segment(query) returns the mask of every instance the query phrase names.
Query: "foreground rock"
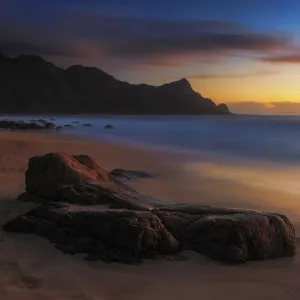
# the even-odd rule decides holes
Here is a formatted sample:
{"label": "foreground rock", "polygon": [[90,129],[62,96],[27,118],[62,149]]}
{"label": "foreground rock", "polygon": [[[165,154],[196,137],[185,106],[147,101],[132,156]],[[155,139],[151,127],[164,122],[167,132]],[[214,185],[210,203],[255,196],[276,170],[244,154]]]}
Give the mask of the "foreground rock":
{"label": "foreground rock", "polygon": [[188,248],[210,257],[214,259],[236,263],[243,262],[250,260],[259,260],[287,256],[293,256],[295,253],[295,231],[293,225],[285,216],[277,214],[262,213],[246,210],[226,209],[214,207],[208,207],[181,205],[182,211],[170,209],[167,207],[162,207],[156,210],[156,214],[171,233]]}
{"label": "foreground rock", "polygon": [[63,251],[69,253],[86,253],[88,259],[100,259],[106,261],[135,262],[144,257],[154,257],[160,254],[169,254],[179,251],[179,243],[165,227],[157,216],[149,212],[141,212],[130,210],[103,210],[103,207],[99,206],[88,207],[84,206],[64,205],[62,206],[42,206],[32,211],[21,217],[10,222],[4,227],[6,230],[25,233],[35,233],[47,238]]}
{"label": "foreground rock", "polygon": [[159,206],[166,204],[149,196],[143,195],[127,185],[121,183],[120,181],[98,165],[92,158],[82,155],[71,156],[63,153],[53,153],[42,156],[34,157],[29,160],[29,165],[25,175],[26,191],[28,193],[19,198],[23,200],[31,201],[33,195],[42,202],[48,201],[69,203],[86,205],[87,204],[104,204],[113,207],[120,207],[146,211]]}
{"label": "foreground rock", "polygon": [[237,263],[253,260],[293,256],[295,252],[295,231],[293,226],[285,216],[277,214],[261,213],[255,211],[182,204],[169,204],[142,194],[122,182],[126,171],[118,169],[109,173],[101,167],[90,157],[82,155],[72,156],[60,153],[52,153],[43,156],[30,158],[26,177],[26,193],[20,195],[19,200],[39,202],[41,206],[7,223],[4,227],[8,231],[28,233],[34,233],[47,238],[63,251],[69,253],[85,253],[88,259],[100,259],[106,261],[135,262],[144,257],[153,257],[177,252],[182,249],[191,249],[214,259]]}

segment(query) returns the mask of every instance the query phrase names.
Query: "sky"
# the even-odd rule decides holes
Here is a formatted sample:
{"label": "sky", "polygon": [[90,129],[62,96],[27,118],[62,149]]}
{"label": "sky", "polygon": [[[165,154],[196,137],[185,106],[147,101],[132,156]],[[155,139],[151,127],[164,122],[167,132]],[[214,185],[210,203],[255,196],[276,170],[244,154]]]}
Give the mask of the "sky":
{"label": "sky", "polygon": [[23,54],[39,55],[61,67],[67,67],[74,64],[98,67],[119,79],[134,83],[145,83],[157,85],[187,77],[194,90],[218,103],[225,102],[236,112],[246,113],[287,114],[300,113],[300,15],[300,1],[296,0],[175,0],[170,1],[166,0],[114,0],[108,1],[93,0],[0,0],[0,53],[13,57]]}

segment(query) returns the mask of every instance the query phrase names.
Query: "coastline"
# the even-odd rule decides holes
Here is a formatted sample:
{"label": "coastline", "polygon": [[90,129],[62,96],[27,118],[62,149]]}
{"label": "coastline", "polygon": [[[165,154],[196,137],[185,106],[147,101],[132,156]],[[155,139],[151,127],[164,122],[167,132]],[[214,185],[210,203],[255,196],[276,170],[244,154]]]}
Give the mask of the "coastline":
{"label": "coastline", "polygon": [[[300,257],[298,253],[292,258],[247,263],[240,266],[228,266],[207,259],[196,253],[186,252],[184,256],[171,262],[164,259],[156,261],[149,260],[136,267],[118,264],[107,264],[100,262],[86,262],[79,256],[64,255],[45,240],[36,236],[9,233],[1,231],[0,256],[0,298],[12,300],[19,299],[75,299],[131,300],[166,299],[178,300],[187,299],[198,299],[200,294],[203,299],[276,299],[298,299],[299,293],[298,275],[300,270]],[[17,202],[13,200],[18,194],[24,191],[24,176],[28,160],[31,156],[53,152],[66,152],[72,154],[87,154],[94,158],[100,165],[109,170],[116,168],[139,170],[157,174],[156,178],[133,181],[129,183],[143,193],[170,201],[220,205],[245,206],[254,201],[253,206],[262,205],[262,209],[270,208],[275,196],[280,198],[278,192],[265,191],[265,194],[253,187],[241,184],[234,180],[224,179],[219,168],[213,169],[204,168],[202,172],[197,168],[197,174],[190,174],[182,168],[183,162],[176,156],[103,142],[84,141],[54,134],[0,131],[0,191],[1,195],[0,206],[0,226],[9,219],[31,208],[33,204]],[[260,202],[265,195],[265,204]],[[225,174],[231,173],[225,168]],[[278,210],[282,203],[278,202]]]}

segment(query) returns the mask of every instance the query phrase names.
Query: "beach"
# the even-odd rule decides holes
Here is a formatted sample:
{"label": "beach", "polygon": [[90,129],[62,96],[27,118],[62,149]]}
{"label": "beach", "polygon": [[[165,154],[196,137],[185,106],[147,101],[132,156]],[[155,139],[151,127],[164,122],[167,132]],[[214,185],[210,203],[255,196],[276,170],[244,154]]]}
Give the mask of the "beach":
{"label": "beach", "polygon": [[[73,256],[64,254],[44,239],[31,235],[13,234],[1,231],[0,256],[0,299],[73,299],[125,300],[170,299],[174,300],[185,299],[298,299],[300,291],[298,276],[300,271],[300,257],[298,252],[294,258],[289,258],[249,263],[237,266],[224,265],[192,252],[185,252],[180,259],[145,260],[141,265],[133,266],[118,264],[107,264],[100,262],[87,262],[78,255]],[[85,141],[55,134],[43,134],[0,131],[0,225],[31,208],[35,204],[16,202],[15,198],[25,190],[25,173],[29,157],[52,152],[63,152],[71,154],[85,154],[91,156],[103,167],[108,170],[119,168],[144,171],[157,175],[152,179],[135,180],[130,183],[133,187],[146,194],[169,201],[259,209],[263,211],[274,211],[287,214],[295,225],[297,234],[299,233],[297,193],[290,188],[289,192],[279,185],[276,189],[261,179],[269,176],[270,172],[263,173],[263,166],[240,167],[208,161],[192,164],[181,159],[180,155],[168,155],[164,152],[148,151],[144,149],[100,141]]]}

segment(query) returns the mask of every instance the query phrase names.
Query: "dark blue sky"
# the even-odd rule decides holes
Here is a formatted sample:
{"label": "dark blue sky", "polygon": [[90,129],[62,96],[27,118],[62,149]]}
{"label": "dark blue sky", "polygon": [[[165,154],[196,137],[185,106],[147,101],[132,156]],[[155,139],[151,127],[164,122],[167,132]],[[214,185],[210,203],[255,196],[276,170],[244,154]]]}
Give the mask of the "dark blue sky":
{"label": "dark blue sky", "polygon": [[46,16],[52,13],[52,10],[68,10],[97,11],[124,14],[143,18],[166,19],[210,19],[233,21],[240,22],[263,28],[266,26],[282,26],[289,29],[296,29],[296,26],[300,24],[299,12],[300,8],[300,3],[296,0],[252,0],[254,1],[246,0],[188,0],[184,1],[176,0],[160,0],[144,1],[132,0],[128,1],[118,0],[113,1],[79,0],[17,0],[1,0],[0,2],[6,3],[10,3],[24,13],[24,17],[37,15],[38,14]]}
{"label": "dark blue sky", "polygon": [[[123,0],[107,1],[84,0],[0,0],[0,51],[7,55],[31,54],[40,55],[63,67],[73,64],[93,65],[101,68],[122,79],[132,82],[145,82],[157,84],[183,77],[190,78],[195,89],[221,100],[222,94],[226,100],[251,100],[257,97],[258,93],[249,93],[249,97],[243,92],[243,88],[253,87],[248,78],[266,78],[283,74],[282,81],[291,82],[290,74],[299,75],[300,55],[300,35],[298,30],[300,26],[300,1],[294,0],[206,0],[202,1],[156,0],[149,1],[135,0],[127,1]],[[229,95],[224,87],[231,84],[235,81],[239,87]],[[260,101],[271,100],[270,84]],[[217,79],[221,92],[217,94],[214,88],[217,82],[213,80]],[[221,78],[228,81],[220,82]]]}

